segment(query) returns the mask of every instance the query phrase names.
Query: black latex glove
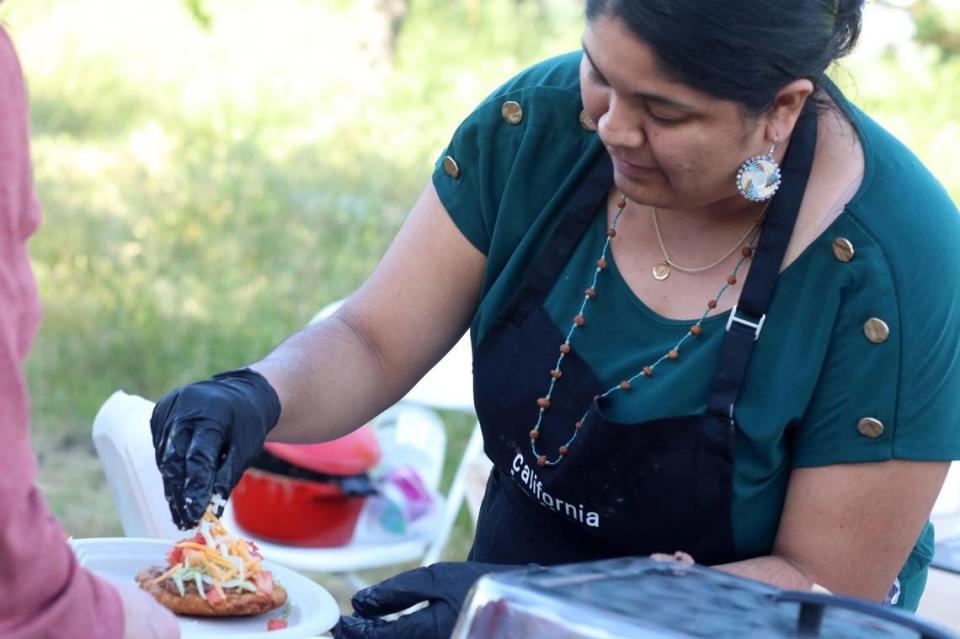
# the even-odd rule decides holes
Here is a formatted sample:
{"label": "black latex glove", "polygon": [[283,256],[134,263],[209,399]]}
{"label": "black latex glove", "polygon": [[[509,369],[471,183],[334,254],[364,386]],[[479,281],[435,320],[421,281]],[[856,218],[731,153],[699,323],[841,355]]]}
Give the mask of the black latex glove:
{"label": "black latex glove", "polygon": [[[467,593],[474,583],[485,574],[517,569],[519,566],[471,562],[450,563],[439,563],[405,572],[356,593],[352,599],[354,615],[342,617],[331,633],[337,639],[449,639]],[[379,617],[399,612],[424,601],[428,602],[428,606],[417,611],[400,617],[394,621],[384,621]]]}
{"label": "black latex glove", "polygon": [[151,427],[157,463],[163,479],[164,489],[174,523],[182,529],[192,528],[201,519],[214,493],[224,499],[218,500],[216,516],[222,514],[222,503],[236,485],[245,469],[261,450],[267,434],[279,421],[280,403],[275,391],[262,375],[247,368],[218,374],[208,380],[180,387],[170,392],[156,405],[151,418]]}

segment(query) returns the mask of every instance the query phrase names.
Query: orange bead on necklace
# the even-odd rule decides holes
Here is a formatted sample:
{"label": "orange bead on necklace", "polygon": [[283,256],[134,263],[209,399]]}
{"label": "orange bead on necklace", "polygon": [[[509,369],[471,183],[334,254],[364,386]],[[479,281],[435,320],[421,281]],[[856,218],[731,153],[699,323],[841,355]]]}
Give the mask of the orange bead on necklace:
{"label": "orange bead on necklace", "polygon": [[[558,359],[553,369],[549,371],[549,385],[546,393],[537,399],[537,419],[529,433],[531,451],[539,466],[556,466],[565,459],[585,422],[589,409],[573,424],[572,433],[565,443],[558,447],[556,457],[552,459],[537,448],[544,419],[551,406],[551,399],[555,388],[563,376],[562,367],[565,359],[572,351],[572,342],[576,331],[587,326],[586,311],[589,302],[595,302],[598,298],[597,292],[601,275],[608,267],[607,257],[611,242],[617,235],[616,226],[627,204],[626,196],[620,195],[617,201],[617,209],[607,233],[601,253],[592,275],[592,281],[586,289],[578,311],[574,316],[569,330],[559,349]],[[630,392],[636,388],[635,382],[639,379],[652,377],[658,366],[665,361],[674,362],[679,361],[681,349],[687,341],[702,334],[702,324],[712,310],[716,308],[723,294],[737,282],[737,274],[743,263],[754,255],[763,219],[762,214],[746,240],[748,245],[742,249],[740,257],[717,294],[707,302],[705,311],[677,343],[657,360],[644,366],[630,377],[619,382],[596,397],[595,401],[619,392]]]}

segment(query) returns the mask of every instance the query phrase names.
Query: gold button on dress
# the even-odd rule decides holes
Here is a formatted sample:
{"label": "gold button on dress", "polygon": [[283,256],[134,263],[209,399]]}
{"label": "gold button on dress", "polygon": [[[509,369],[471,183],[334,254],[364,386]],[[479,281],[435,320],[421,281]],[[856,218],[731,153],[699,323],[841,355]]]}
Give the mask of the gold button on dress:
{"label": "gold button on dress", "polygon": [[501,108],[501,115],[506,122],[512,125],[517,125],[523,120],[523,110],[520,104],[515,101],[505,101]]}
{"label": "gold button on dress", "polygon": [[876,438],[882,435],[884,431],[884,427],[883,423],[876,419],[871,417],[867,417],[859,420],[857,427],[859,432],[866,437],[871,438]]}
{"label": "gold button on dress", "polygon": [[878,318],[871,318],[864,323],[864,332],[868,340],[875,344],[879,344],[883,343],[888,339],[890,332],[888,325],[882,320]]}
{"label": "gold button on dress", "polygon": [[853,258],[855,254],[855,250],[852,243],[847,238],[839,237],[834,239],[832,246],[833,253],[837,260],[841,262],[850,262]]}
{"label": "gold button on dress", "polygon": [[460,175],[460,169],[457,163],[452,156],[447,155],[443,161],[443,167],[448,176],[452,178],[457,179]]}

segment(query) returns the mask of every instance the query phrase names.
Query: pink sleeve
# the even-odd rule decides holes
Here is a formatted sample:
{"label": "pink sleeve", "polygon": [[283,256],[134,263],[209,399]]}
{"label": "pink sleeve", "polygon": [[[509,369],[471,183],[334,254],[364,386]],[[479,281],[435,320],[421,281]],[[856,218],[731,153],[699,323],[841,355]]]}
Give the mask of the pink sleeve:
{"label": "pink sleeve", "polygon": [[0,601],[0,638],[13,639],[57,637],[116,638],[123,636],[123,611],[116,589],[79,567],[65,542],[64,530],[50,513],[34,482],[36,468],[28,434],[29,404],[22,366],[41,314],[25,242],[39,224],[39,205],[33,192],[28,137],[27,100],[20,66],[8,34],[0,27],[0,582],[3,586]]}

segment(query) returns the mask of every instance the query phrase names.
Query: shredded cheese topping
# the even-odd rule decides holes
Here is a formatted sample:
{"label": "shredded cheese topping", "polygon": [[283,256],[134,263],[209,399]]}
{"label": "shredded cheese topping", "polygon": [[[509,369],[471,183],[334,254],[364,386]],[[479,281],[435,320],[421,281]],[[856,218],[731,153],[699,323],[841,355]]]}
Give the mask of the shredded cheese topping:
{"label": "shredded cheese topping", "polygon": [[167,579],[173,579],[181,595],[184,595],[183,581],[193,579],[201,596],[206,596],[203,584],[211,585],[220,598],[225,597],[224,588],[230,588],[257,592],[258,588],[255,580],[261,569],[261,556],[252,542],[232,537],[209,507],[203,517],[195,536],[176,543],[168,558],[171,563],[166,571],[155,579],[153,583],[159,583]]}

